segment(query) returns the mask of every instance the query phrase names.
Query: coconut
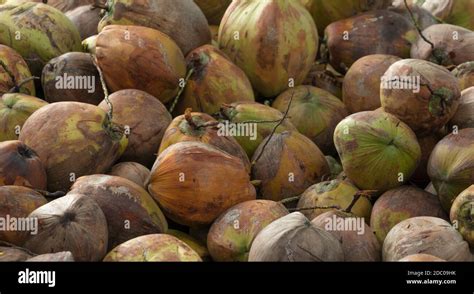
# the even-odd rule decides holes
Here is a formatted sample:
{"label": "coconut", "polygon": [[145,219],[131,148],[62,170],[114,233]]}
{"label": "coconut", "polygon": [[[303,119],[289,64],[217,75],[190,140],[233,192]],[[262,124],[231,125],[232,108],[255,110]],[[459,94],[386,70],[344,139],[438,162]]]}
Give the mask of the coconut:
{"label": "coconut", "polygon": [[277,124],[279,124],[275,131],[276,133],[280,133],[286,130],[292,131],[296,129],[288,119],[284,119],[280,125],[279,123],[283,118],[283,114],[278,110],[266,105],[254,102],[236,102],[229,105],[223,105],[221,108],[220,114],[224,119],[228,121],[229,133],[233,136],[246,152],[249,158],[251,158],[257,148],[266,137],[270,135]]}
{"label": "coconut", "polygon": [[160,209],[145,189],[130,181],[120,177],[105,175],[93,175],[82,177],[78,179],[71,188],[71,192],[87,195],[95,200],[102,210],[107,221],[108,229],[108,246],[109,250],[126,241],[142,235],[157,233],[165,233],[168,227],[167,222]]}
{"label": "coconut", "polygon": [[[172,145],[179,142],[195,141],[209,144],[238,158],[241,160],[250,174],[250,162],[246,153],[236,140],[225,132],[225,125],[219,123],[212,117],[204,113],[192,112],[188,111],[185,115],[177,116],[171,123],[166,130],[158,152],[159,155],[167,148]],[[204,126],[207,124],[212,124],[208,126]]]}
{"label": "coconut", "polygon": [[186,76],[186,65],[183,55],[174,41],[164,33],[154,29],[138,26],[109,25],[98,34],[95,51],[98,64],[103,72],[106,83],[113,92],[124,89],[135,89],[142,90],[154,96],[164,103],[170,101],[178,92],[179,81]]}
{"label": "coconut", "polygon": [[68,11],[65,14],[75,25],[78,29],[82,40],[94,35],[98,34],[98,24],[100,20],[100,9],[96,8],[91,5],[84,5]]}
{"label": "coconut", "polygon": [[433,44],[433,47],[421,37],[414,43],[411,49],[411,57],[415,59],[423,59],[445,66],[459,65],[466,62],[474,60],[474,32],[459,26],[448,24],[435,24],[423,30],[422,35],[426,38]]}
{"label": "coconut", "polygon": [[175,237],[186,244],[190,247],[200,256],[203,261],[210,261],[211,257],[209,252],[205,244],[196,239],[188,234],[185,233],[177,230],[169,230],[168,229],[167,234]]}
{"label": "coconut", "polygon": [[51,253],[38,255],[34,257],[30,258],[25,261],[29,262],[73,262],[75,261],[73,256],[71,252],[67,251],[62,251],[64,252]]}
{"label": "coconut", "polygon": [[[125,131],[128,137],[129,142],[127,147],[120,159],[122,161],[130,161],[137,162],[151,168],[156,157],[156,151],[159,147],[165,131],[171,121],[171,116],[163,104],[158,99],[143,91],[129,89],[131,90],[121,90],[110,95],[109,99],[113,106],[114,115],[112,121],[125,127]],[[110,108],[108,104],[104,99],[98,106],[106,111]]]}
{"label": "coconut", "polygon": [[22,248],[16,247],[14,247],[0,246],[0,262],[15,262],[24,261],[32,257],[32,253]]}
{"label": "coconut", "polygon": [[47,200],[39,193],[29,188],[18,186],[0,186],[0,203],[3,203],[0,207],[0,217],[4,220],[0,232],[0,240],[5,241],[20,246],[23,244],[27,237],[28,232],[27,232],[13,228],[5,228],[7,218],[14,219],[26,218],[30,213],[41,206],[46,204]]}
{"label": "coconut", "polygon": [[[40,76],[42,70],[45,64],[50,60],[67,52],[77,51],[81,51],[81,39],[79,33],[73,23],[63,14],[58,10],[46,4],[29,2],[25,2],[20,4],[7,4],[0,6],[0,43],[9,46],[18,52],[25,60],[34,76]],[[18,34],[22,38],[12,38]]]}
{"label": "coconut", "polygon": [[[240,159],[222,151],[211,145],[199,142],[180,142],[170,146],[159,155],[153,167],[149,181],[148,190],[169,218],[179,224],[186,225],[204,225],[212,223],[219,215],[232,206],[244,201],[255,199],[256,195],[245,166]],[[232,181],[229,181],[229,175],[232,175]]]}
{"label": "coconut", "polygon": [[91,198],[81,194],[74,193],[70,193],[65,196],[54,200],[36,209],[27,217],[38,220],[38,232],[34,235],[30,235],[24,245],[28,249],[39,254],[60,252],[63,251],[70,251],[73,255],[76,261],[100,261],[106,253],[108,232],[106,219],[98,204]]}
{"label": "coconut", "polygon": [[458,87],[456,78],[445,68],[424,60],[406,59],[394,63],[384,74],[380,93],[381,103],[383,110],[396,116],[408,125],[417,135],[422,136],[431,133],[440,129],[449,121],[456,111],[459,104],[461,94]]}
{"label": "coconut", "polygon": [[43,68],[41,80],[45,98],[48,102],[75,101],[97,105],[101,102],[104,96],[100,81],[99,74],[94,63],[92,55],[85,53],[73,52],[64,54],[49,61]]}
{"label": "coconut", "polygon": [[158,30],[171,37],[172,37],[185,56],[192,50],[198,47],[211,42],[211,37],[206,18],[197,5],[192,1],[158,0],[151,1],[129,0],[113,0],[108,2],[108,6],[105,15],[100,22],[98,28],[99,32],[109,25],[127,25],[144,26]]}
{"label": "coconut", "polygon": [[392,0],[334,0],[330,1],[322,0],[299,0],[311,13],[320,34],[322,35],[326,27],[330,24],[339,20],[346,19],[350,17],[361,13],[362,12],[378,9],[383,9],[391,5]]}
{"label": "coconut", "polygon": [[[403,16],[397,13],[385,10],[379,10],[377,11],[364,13],[359,15],[332,23],[325,29],[325,49],[322,53],[329,61],[332,66],[340,73],[345,73],[352,65],[358,59],[367,55],[376,54],[382,54],[393,55],[403,58],[409,58],[411,45],[416,39],[417,33],[413,25]],[[378,46],[373,46],[375,41]]]}
{"label": "coconut", "polygon": [[471,185],[474,181],[474,128],[462,129],[455,133],[450,134],[441,140],[435,147],[431,154],[428,164],[428,174],[437,192],[437,194],[445,211],[449,212],[453,201],[460,193]]}
{"label": "coconut", "polygon": [[[93,4],[97,1],[93,0],[47,0],[47,4],[60,10],[64,12],[66,12],[75,9],[75,8],[89,4]],[[44,2],[44,0],[29,0],[27,1],[40,2]],[[17,1],[15,0],[6,0],[9,1]]]}
{"label": "coconut", "polygon": [[318,62],[315,62],[303,83],[305,85],[311,85],[316,87],[327,91],[342,100],[342,82],[344,77],[340,74],[334,71],[329,65]]}
{"label": "coconut", "polygon": [[327,91],[310,86],[298,86],[284,92],[277,97],[271,106],[283,112],[286,111],[290,99],[292,99],[292,103],[289,110],[288,115],[292,124],[296,127],[299,132],[312,140],[320,149],[325,154],[335,154],[335,149],[333,139],[334,130],[337,124],[348,115],[347,109],[341,101]]}
{"label": "coconut", "polygon": [[42,107],[31,115],[24,124],[18,139],[34,150],[38,154],[46,169],[49,191],[67,191],[77,177],[89,174],[104,173],[108,171],[115,161],[125,150],[127,143],[127,139],[120,128],[109,121],[107,114],[97,106],[76,102],[58,102]]}
{"label": "coconut", "polygon": [[328,211],[318,216],[311,221],[311,223],[319,227],[332,234],[341,244],[344,255],[344,261],[381,261],[381,247],[369,226],[365,223],[363,219],[355,217],[353,214],[340,211]]}
{"label": "coconut", "polygon": [[335,145],[341,159],[344,171],[348,178],[354,182],[358,188],[368,190],[377,190],[381,192],[401,185],[410,178],[417,166],[421,156],[421,150],[414,133],[409,127],[393,115],[380,111],[367,111],[353,114],[341,121],[336,128],[334,135]]}
{"label": "coconut", "polygon": [[[298,202],[297,207],[308,219],[312,220],[318,216],[333,209],[329,208],[315,208],[319,207],[337,206],[341,209],[346,209],[353,201],[354,197],[359,191],[355,186],[348,182],[340,179],[336,179],[334,180],[321,182],[314,185],[305,190],[302,194]],[[358,217],[363,217],[367,223],[369,223],[372,206],[368,198],[362,197],[354,205],[351,210],[352,214]]]}
{"label": "coconut", "polygon": [[330,173],[330,169],[324,155],[316,145],[308,138],[295,131],[286,131],[266,138],[257,149],[252,159],[253,164],[252,169],[252,179],[260,181],[259,189],[259,193],[263,199],[267,199],[277,201],[300,194],[313,184],[320,182],[323,176],[329,177]]}
{"label": "coconut", "polygon": [[142,188],[146,189],[146,185],[150,174],[150,170],[146,167],[138,163],[134,162],[121,162],[114,165],[108,174],[110,175],[122,177],[131,181],[137,184]]}
{"label": "coconut", "polygon": [[219,25],[224,14],[226,10],[232,1],[230,0],[195,0],[194,2],[197,4],[204,14],[211,25]]}
{"label": "coconut", "polygon": [[190,52],[186,59],[188,71],[192,71],[190,78],[187,82],[184,91],[180,97],[179,101],[174,110],[175,115],[182,114],[188,108],[204,113],[213,114],[218,112],[222,104],[240,101],[254,101],[254,94],[250,82],[244,72],[230,61],[220,50],[211,45],[204,45]]}
{"label": "coconut", "polygon": [[452,118],[449,123],[453,131],[460,129],[469,128],[474,128],[474,86],[461,92],[460,103],[456,112]]}
{"label": "coconut", "polygon": [[30,148],[23,143],[17,140],[13,140],[9,141],[0,142],[0,185],[10,185],[25,186],[46,191],[47,182],[47,178],[45,169],[41,160],[38,156],[35,151]]}
{"label": "coconut", "polygon": [[397,224],[406,219],[419,216],[429,216],[442,218],[447,220],[448,218],[446,214],[442,208],[438,197],[419,188],[412,186],[401,186],[390,190],[381,195],[376,201],[373,207],[370,219],[370,226],[373,230],[378,240],[382,244],[389,231]]}
{"label": "coconut", "polygon": [[470,61],[472,62],[466,62],[459,65],[452,71],[452,74],[458,79],[459,87],[461,91],[474,86],[474,61]]}
{"label": "coconut", "polygon": [[19,86],[18,92],[34,96],[35,94],[35,89],[34,82],[30,81],[22,85],[20,85],[21,82],[31,77],[31,74],[27,64],[23,58],[14,50],[9,47],[0,44],[0,96],[8,92],[13,88]]}
{"label": "coconut", "polygon": [[255,238],[252,244],[249,254],[249,261],[269,261],[273,262],[278,261],[290,262],[315,261],[344,261],[344,254],[342,248],[338,240],[332,234],[325,231],[309,221],[304,215],[298,212],[294,212],[278,219],[265,227]]}
{"label": "coconut", "polygon": [[151,234],[138,237],[121,244],[108,253],[103,261],[108,262],[174,262],[197,262],[202,261],[199,255],[189,246],[174,236],[163,234]]}
{"label": "coconut", "polygon": [[293,85],[298,85],[302,83],[309,72],[317,54],[319,41],[316,27],[309,13],[298,1],[276,0],[263,1],[253,0],[239,0],[232,2],[225,14],[220,25],[219,36],[219,47],[229,56],[232,61],[246,73],[256,91],[266,97],[276,96]]}
{"label": "coconut", "polygon": [[247,261],[250,248],[254,239],[260,231],[272,222],[288,214],[286,208],[280,203],[268,200],[251,200],[235,205],[222,214],[212,225],[207,236],[207,244],[210,253],[214,261]]}
{"label": "coconut", "polygon": [[342,90],[342,100],[350,113],[354,113],[364,111],[375,110],[381,106],[380,99],[380,94],[381,78],[389,67],[394,63],[400,60],[398,56],[379,54],[365,56],[357,60],[349,69],[344,79]]}
{"label": "coconut", "polygon": [[466,241],[472,246],[474,246],[474,223],[473,219],[474,211],[474,185],[471,186],[459,194],[454,201],[450,211],[450,219],[453,224],[461,234]]}
{"label": "coconut", "polygon": [[444,262],[445,260],[432,255],[420,253],[419,254],[415,254],[409,255],[399,260],[399,261],[404,262]]}
{"label": "coconut", "polygon": [[461,235],[446,221],[435,217],[421,216],[407,219],[399,223],[390,230],[383,244],[383,261],[396,261],[410,255],[421,253],[432,255],[441,259],[448,261],[472,261],[472,256],[470,252],[468,243],[463,240]]}
{"label": "coconut", "polygon": [[24,123],[31,114],[40,108],[48,104],[47,102],[35,97],[18,93],[11,93],[9,94],[5,94],[0,97],[0,141],[12,140],[16,140]]}

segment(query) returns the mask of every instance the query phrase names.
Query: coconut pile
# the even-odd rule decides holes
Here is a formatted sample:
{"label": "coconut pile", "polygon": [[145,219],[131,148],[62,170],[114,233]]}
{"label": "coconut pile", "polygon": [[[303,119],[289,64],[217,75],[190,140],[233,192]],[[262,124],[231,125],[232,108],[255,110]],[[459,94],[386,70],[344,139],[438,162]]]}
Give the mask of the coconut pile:
{"label": "coconut pile", "polygon": [[0,261],[150,261],[241,262],[252,261],[474,261],[474,91],[474,0],[143,0],[0,0]]}

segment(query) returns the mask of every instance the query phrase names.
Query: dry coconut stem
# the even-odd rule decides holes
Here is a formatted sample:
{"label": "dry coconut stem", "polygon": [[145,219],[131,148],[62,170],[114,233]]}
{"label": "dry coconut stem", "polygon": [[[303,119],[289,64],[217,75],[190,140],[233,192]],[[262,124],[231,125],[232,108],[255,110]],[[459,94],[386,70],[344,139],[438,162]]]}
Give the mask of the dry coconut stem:
{"label": "dry coconut stem", "polygon": [[184,116],[188,124],[192,127],[194,128],[192,129],[197,129],[198,127],[195,123],[192,118],[192,110],[191,108],[187,108],[185,111],[185,115]]}
{"label": "dry coconut stem", "polygon": [[294,91],[293,91],[287,106],[287,108],[283,116],[274,127],[268,138],[264,144],[258,155],[255,159],[251,164],[253,167],[259,159],[260,159],[263,154],[264,151],[271,140],[277,129],[283,122],[287,117],[293,100],[294,95]]}
{"label": "dry coconut stem", "polygon": [[432,50],[436,49],[435,48],[434,44],[424,36],[421,29],[417,23],[412,11],[411,10],[407,2],[407,0],[404,0],[404,4],[406,8],[409,13],[411,19],[414,25],[422,39],[426,42],[431,45]]}
{"label": "dry coconut stem", "polygon": [[363,197],[367,198],[370,200],[372,196],[376,193],[377,193],[377,190],[361,190],[363,191],[359,191],[355,194],[354,194],[352,202],[351,202],[347,208],[342,211],[346,213],[351,213],[352,210],[355,205],[360,198]]}
{"label": "dry coconut stem", "polygon": [[3,69],[9,76],[12,81],[12,83],[16,85],[16,79],[14,75],[9,69],[7,65],[1,60],[0,61],[0,65]]}
{"label": "dry coconut stem", "polygon": [[315,206],[311,207],[295,208],[288,208],[288,211],[292,212],[299,211],[307,210],[322,209],[341,209],[341,207],[337,205],[333,205],[331,206]]}
{"label": "dry coconut stem", "polygon": [[178,102],[180,97],[186,86],[189,80],[194,72],[194,68],[191,68],[188,72],[186,76],[184,81],[184,85],[181,87],[180,88],[172,104],[169,109],[169,112],[172,113]]}
{"label": "dry coconut stem", "polygon": [[300,195],[298,196],[290,197],[280,200],[279,203],[284,204],[282,205],[289,203],[297,201],[303,196]]}
{"label": "dry coconut stem", "polygon": [[104,78],[103,73],[98,64],[94,56],[92,55],[90,55],[92,61],[98,72],[104,95],[104,99],[109,107],[109,111],[107,113],[108,118],[110,123],[112,122],[113,114],[113,105],[110,100],[109,98],[109,94],[107,86]]}
{"label": "dry coconut stem", "polygon": [[33,80],[38,80],[41,78],[33,76],[31,77],[29,77],[21,81],[15,86],[11,88],[8,92],[9,93],[16,93],[20,92],[21,87],[25,84]]}

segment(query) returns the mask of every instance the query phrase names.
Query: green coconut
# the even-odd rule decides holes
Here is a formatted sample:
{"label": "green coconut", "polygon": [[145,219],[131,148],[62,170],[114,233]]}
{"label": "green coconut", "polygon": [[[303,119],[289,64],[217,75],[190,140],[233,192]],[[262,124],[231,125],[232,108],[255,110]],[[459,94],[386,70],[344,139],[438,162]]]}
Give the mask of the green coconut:
{"label": "green coconut", "polygon": [[34,76],[40,76],[43,67],[48,61],[65,53],[69,52],[82,50],[80,34],[72,22],[60,11],[51,6],[40,3],[27,2],[19,4],[8,4],[0,6],[0,43],[8,46],[14,49],[24,58]]}
{"label": "green coconut", "polygon": [[315,24],[309,13],[298,1],[278,0],[261,1],[257,0],[235,0],[229,7],[220,24],[218,42],[220,47],[236,65],[243,69],[249,78],[255,90],[266,97],[271,97],[279,94],[291,86],[302,84],[310,70],[317,53],[319,40]]}
{"label": "green coconut", "polygon": [[334,134],[334,141],[342,163],[345,174],[361,189],[384,191],[401,185],[410,178],[417,166],[421,156],[421,150],[415,134],[408,126],[393,115],[380,111],[367,111],[353,114],[339,123]]}

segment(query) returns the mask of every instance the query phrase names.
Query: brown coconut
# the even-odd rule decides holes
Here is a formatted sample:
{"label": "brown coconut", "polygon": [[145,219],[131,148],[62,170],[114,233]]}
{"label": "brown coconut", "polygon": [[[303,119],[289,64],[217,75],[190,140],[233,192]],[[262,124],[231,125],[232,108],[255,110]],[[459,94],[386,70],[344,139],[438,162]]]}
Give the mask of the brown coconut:
{"label": "brown coconut", "polygon": [[[121,161],[130,161],[137,162],[151,168],[156,157],[156,151],[159,147],[165,131],[171,121],[171,116],[164,105],[158,99],[143,91],[137,90],[121,90],[110,95],[109,99],[113,106],[113,117],[112,121],[120,125],[124,126],[129,142],[125,151],[120,158]],[[109,104],[104,100],[98,106],[105,111],[109,111]]]}
{"label": "brown coconut", "polygon": [[138,26],[144,26],[158,30],[171,37],[181,50],[185,56],[192,50],[198,47],[211,42],[211,36],[206,18],[194,1],[157,0],[151,1],[142,1],[134,0],[132,1],[116,1],[112,2],[99,24],[98,30],[100,32],[111,25],[117,25],[124,24]]}
{"label": "brown coconut", "polygon": [[104,96],[100,81],[99,74],[93,61],[93,56],[87,53],[71,52],[60,56],[53,59],[48,62],[43,69],[42,76],[42,82],[45,98],[48,102],[75,101],[98,105]]}
{"label": "brown coconut", "polygon": [[472,261],[472,256],[470,252],[468,243],[463,240],[461,235],[453,228],[451,224],[444,220],[436,217],[421,216],[407,219],[401,222],[391,229],[386,238],[383,244],[383,261],[396,261],[410,255],[421,253],[432,255],[441,259],[448,261]]}
{"label": "brown coconut", "polygon": [[47,186],[47,177],[45,168],[41,160],[35,151],[30,148],[20,141],[16,140],[0,142],[0,185],[11,185],[24,186],[36,189],[46,190]]}
{"label": "brown coconut", "polygon": [[146,167],[138,163],[134,162],[121,162],[114,165],[108,174],[110,175],[122,177],[131,181],[137,184],[146,190],[146,185],[150,174],[150,170]]}
{"label": "brown coconut", "polygon": [[416,187],[407,185],[389,190],[380,196],[376,201],[373,207],[370,219],[370,225],[381,245],[389,232],[397,224],[406,219],[419,216],[430,216],[445,219],[449,218],[442,208],[439,200],[437,196]]}
{"label": "brown coconut", "polygon": [[411,49],[411,58],[427,60],[440,65],[447,66],[459,65],[466,62],[474,60],[474,32],[459,26],[448,24],[436,24],[425,29],[422,33],[434,46],[433,48],[431,44],[426,42],[423,38],[419,37],[413,45]]}
{"label": "brown coconut", "polygon": [[252,160],[252,179],[260,181],[259,189],[259,193],[263,199],[267,199],[277,201],[300,194],[313,184],[320,182],[323,176],[330,176],[330,170],[324,155],[316,145],[308,138],[295,131],[284,131],[284,132],[267,137],[256,150]]}
{"label": "brown coconut", "polygon": [[386,10],[376,10],[378,11],[368,12],[332,23],[325,29],[325,47],[322,52],[323,56],[327,56],[330,63],[338,72],[345,73],[352,65],[355,61],[364,56],[374,54],[384,54],[393,55],[403,58],[409,58],[411,45],[415,40],[418,34],[410,21],[400,14]]}
{"label": "brown coconut", "polygon": [[[0,189],[0,212],[0,217],[4,219],[8,217],[13,218],[26,218],[31,212],[47,203],[47,200],[39,193],[29,188],[18,186],[2,186]],[[18,230],[0,230],[0,240],[20,246],[24,243],[30,232]]]}
{"label": "brown coconut", "polygon": [[342,100],[342,92],[343,76],[335,71],[328,65],[319,62],[315,62],[303,83],[305,85],[311,85],[316,87],[327,91]]}
{"label": "brown coconut", "polygon": [[255,101],[252,85],[243,71],[229,60],[222,51],[211,45],[204,45],[190,52],[186,58],[188,72],[192,71],[190,78],[187,82],[184,90],[179,99],[178,103],[173,111],[174,115],[179,115],[184,113],[187,108],[191,108],[196,111],[212,114],[217,113],[220,109],[221,105],[225,103],[229,104],[234,102],[243,101]]}
{"label": "brown coconut", "polygon": [[71,192],[85,195],[94,199],[102,210],[107,221],[108,229],[108,246],[109,250],[126,241],[142,235],[157,233],[166,233],[168,226],[166,219],[158,206],[145,189],[130,181],[120,177],[105,175],[93,175],[82,177],[78,179],[71,188]]}
{"label": "brown coconut", "polygon": [[99,261],[106,255],[108,233],[107,228],[107,222],[103,212],[97,203],[91,198],[85,195],[74,193],[70,193],[63,197],[54,200],[33,211],[28,217],[38,219],[38,234],[34,235],[30,235],[24,245],[28,249],[38,254],[52,253],[64,251],[70,251],[73,255],[76,261]]}
{"label": "brown coconut", "polygon": [[101,10],[91,5],[84,5],[75,8],[66,12],[65,14],[75,25],[78,29],[82,40],[94,35],[98,35],[98,24],[101,18],[100,15]]}
{"label": "brown coconut", "polygon": [[288,104],[291,98],[292,102],[288,114],[289,119],[299,132],[312,140],[324,154],[332,154],[336,153],[333,141],[333,135],[336,125],[349,114],[344,104],[336,97],[324,90],[315,87],[302,85],[288,90],[279,95],[271,106],[284,113],[288,107]]}
{"label": "brown coconut", "polygon": [[77,177],[90,174],[106,173],[125,149],[128,142],[121,127],[110,122],[106,112],[96,106],[84,103],[68,101],[53,103],[43,107],[32,114],[24,124],[20,134],[19,140],[23,142],[37,153],[46,169],[49,191],[67,191]]}
{"label": "brown coconut", "polygon": [[[181,142],[172,145],[163,151],[157,159],[152,169],[148,187],[150,193],[170,219],[182,225],[204,225],[212,223],[219,215],[232,206],[244,201],[255,199],[256,193],[248,175],[246,167],[239,158],[230,155],[211,145],[199,142]],[[228,181],[231,174],[232,181]]]}
{"label": "brown coconut", "polygon": [[[209,144],[217,148],[241,159],[249,173],[250,171],[250,162],[247,155],[243,149],[233,137],[226,134],[224,130],[225,124],[220,124],[212,117],[204,113],[192,112],[189,109],[186,113],[175,118],[173,120],[166,130],[162,139],[158,153],[161,154],[165,149],[174,144],[180,142],[195,141]],[[212,124],[206,127],[205,124]]]}
{"label": "brown coconut", "polygon": [[474,181],[474,128],[466,128],[450,134],[442,139],[435,147],[430,156],[428,164],[428,174],[436,190],[442,205],[446,212],[449,212],[453,201],[460,193],[471,185]]}
{"label": "brown coconut", "polygon": [[249,261],[257,261],[274,262],[278,261],[289,262],[305,262],[344,261],[344,254],[340,242],[331,234],[325,231],[309,221],[304,215],[299,212],[294,212],[278,219],[265,227],[256,237],[253,242],[249,254]]}
{"label": "brown coconut", "polygon": [[194,2],[197,4],[204,14],[211,25],[219,25],[224,14],[227,8],[233,0],[195,0]]}
{"label": "brown coconut", "polygon": [[415,171],[411,176],[410,181],[420,187],[426,186],[430,181],[427,170],[428,161],[432,151],[436,145],[444,136],[444,132],[434,132],[436,133],[429,134],[425,136],[417,137],[421,150],[421,157],[418,165]]}
{"label": "brown coconut", "polygon": [[456,112],[449,122],[452,131],[467,128],[474,128],[474,86],[461,92],[460,103]]}
{"label": "brown coconut", "polygon": [[210,253],[214,261],[247,261],[250,248],[254,239],[260,231],[272,222],[288,214],[287,210],[281,203],[268,200],[251,200],[235,205],[221,215],[212,225],[207,236],[207,244]]}
{"label": "brown coconut", "polygon": [[[383,110],[396,116],[405,123],[419,136],[427,135],[440,129],[449,121],[456,111],[458,106],[461,95],[456,78],[446,69],[438,65],[427,61],[414,59],[406,59],[393,63],[383,76],[384,82],[381,87],[380,97]],[[408,88],[404,88],[396,87],[396,82],[391,80],[400,78],[410,79],[411,83],[407,84]],[[418,84],[419,89],[416,89]]]}
{"label": "brown coconut", "polygon": [[337,210],[336,210],[323,213],[312,220],[311,223],[332,234],[341,244],[344,255],[344,261],[355,261],[353,262],[370,261],[374,262],[381,260],[381,247],[372,230],[365,222],[364,219],[360,218],[363,228],[357,226],[358,218],[352,214]]}
{"label": "brown coconut", "polygon": [[381,54],[374,54],[365,56],[357,60],[349,69],[344,78],[342,90],[342,99],[350,114],[363,111],[374,110],[381,106],[380,99],[380,92],[381,78],[390,66],[401,59],[397,56]]}
{"label": "brown coconut", "polygon": [[142,90],[154,96],[164,103],[169,102],[178,92],[180,80],[185,78],[186,72],[186,66],[183,54],[174,41],[167,35],[157,30],[145,27],[135,26],[107,25],[98,35],[95,48],[97,61],[102,70],[107,84],[112,92],[124,89],[135,89]]}

